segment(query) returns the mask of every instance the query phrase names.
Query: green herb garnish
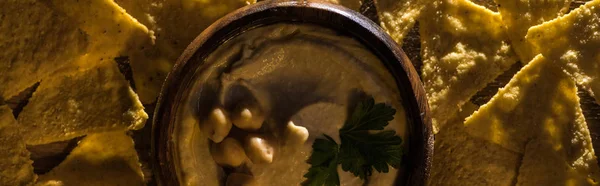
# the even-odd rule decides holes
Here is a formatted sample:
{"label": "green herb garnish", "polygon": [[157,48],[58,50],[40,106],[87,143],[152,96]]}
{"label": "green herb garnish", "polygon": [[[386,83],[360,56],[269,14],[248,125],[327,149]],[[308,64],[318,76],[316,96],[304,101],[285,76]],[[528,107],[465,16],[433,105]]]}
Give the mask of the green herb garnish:
{"label": "green herb garnish", "polygon": [[337,165],[341,164],[343,170],[350,172],[364,180],[373,173],[373,168],[379,172],[387,173],[389,169],[388,165],[398,169],[401,165],[402,161],[402,139],[395,135],[395,131],[389,130],[383,130],[394,117],[396,111],[391,107],[382,103],[374,104],[374,98],[370,97],[359,102],[349,118],[345,121],[344,125],[339,131],[341,142],[339,146],[331,137],[324,135],[325,139],[320,138],[316,139],[312,146],[313,151],[308,161],[311,166],[308,172],[303,176],[308,179],[301,184],[307,186],[318,186],[325,185],[327,186],[340,185],[339,178],[337,171]]}

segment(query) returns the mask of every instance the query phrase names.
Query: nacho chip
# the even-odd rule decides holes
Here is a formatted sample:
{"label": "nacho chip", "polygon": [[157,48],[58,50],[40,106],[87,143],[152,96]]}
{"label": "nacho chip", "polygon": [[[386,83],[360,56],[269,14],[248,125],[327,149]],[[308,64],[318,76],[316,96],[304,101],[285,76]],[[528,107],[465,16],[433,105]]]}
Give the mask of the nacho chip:
{"label": "nacho chip", "polygon": [[407,0],[403,1],[395,0],[376,0],[375,3],[377,11],[379,15],[381,27],[402,47],[404,37],[414,25],[416,21],[425,7],[427,3],[431,3],[431,0]]}
{"label": "nacho chip", "polygon": [[559,153],[561,159],[583,175],[590,174],[597,179],[599,170],[592,146],[590,135],[580,107],[575,84],[563,71],[541,55],[539,55],[516,74],[507,85],[503,88],[486,104],[466,119],[465,125],[469,134],[492,142],[516,152],[526,153],[526,144],[532,140],[538,140],[550,146]]}
{"label": "nacho chip", "polygon": [[32,185],[38,177],[34,174],[32,165],[33,161],[30,160],[30,154],[27,150],[23,139],[17,127],[18,125],[14,118],[12,110],[5,105],[0,107],[0,185]]}
{"label": "nacho chip", "polygon": [[134,141],[123,131],[114,131],[116,132],[98,133],[92,134],[87,136],[79,142],[78,146],[74,148],[64,161],[45,175],[41,175],[37,185],[65,185],[108,186],[125,185],[129,186],[144,185],[144,179],[137,153],[134,148]]}
{"label": "nacho chip", "polygon": [[0,2],[0,34],[0,66],[0,100],[9,98],[16,95],[52,73],[56,70],[71,62],[84,53],[87,47],[86,34],[77,28],[67,17],[62,15],[42,4],[34,0],[4,0]]}
{"label": "nacho chip", "polygon": [[423,16],[420,29],[423,63],[422,78],[431,110],[432,119],[434,130],[436,134],[449,118],[459,111],[462,105],[481,89],[516,62],[515,56],[510,47],[506,36],[504,32],[500,15],[466,0],[445,0],[432,3]]}
{"label": "nacho chip", "polygon": [[142,128],[148,116],[144,111],[143,107],[125,79],[113,61],[104,61],[94,68],[80,71],[58,74],[50,78],[43,80],[19,116],[18,121],[23,127],[25,134],[25,138],[28,144],[41,144],[66,140],[93,132],[99,132],[111,130],[136,129]]}
{"label": "nacho chip", "polygon": [[588,185],[594,184],[593,179],[589,179],[586,174],[582,174],[566,163],[563,155],[564,151],[557,151],[550,145],[541,140],[533,140],[526,145],[524,156],[519,171],[519,175],[516,185],[521,186],[559,185],[571,186]]}
{"label": "nacho chip", "polygon": [[530,43],[525,40],[525,35],[527,34],[527,30],[531,27],[553,19],[565,13],[569,8],[571,0],[494,0],[498,5],[498,9],[502,17],[503,22],[506,26],[507,34],[510,39],[511,46],[514,48],[516,54],[519,56],[522,63],[527,63],[539,53]]}
{"label": "nacho chip", "polygon": [[89,39],[93,42],[93,51],[97,53],[101,50],[103,54],[109,55],[107,59],[112,59],[109,57],[119,57],[117,56],[109,56],[114,54],[125,55],[134,51],[140,51],[142,46],[146,45],[153,40],[150,40],[154,37],[145,26],[141,24],[134,18],[128,14],[112,0],[63,0],[61,1],[41,0],[49,5],[49,6],[66,15],[70,18],[83,30],[90,35]]}
{"label": "nacho chip", "polygon": [[256,2],[256,0],[207,0],[201,1],[191,0],[171,1],[149,0],[117,0],[115,1],[130,13],[142,23],[155,32],[157,45],[145,48],[143,52],[136,55],[130,56],[130,60],[134,74],[135,85],[138,93],[143,103],[149,103],[154,102],[159,93],[164,80],[174,64],[183,51],[201,32],[215,21],[228,13],[233,11],[250,3]]}
{"label": "nacho chip", "polygon": [[552,63],[540,55],[518,72],[505,87],[501,88],[494,97],[466,120],[465,124],[470,134],[485,139],[489,140],[511,150],[518,152],[524,152],[526,143],[533,138],[535,138],[546,130],[552,130],[555,135],[563,135],[570,123],[576,121],[579,105],[574,83],[558,68],[551,64]]}
{"label": "nacho chip", "polygon": [[[428,185],[512,185],[513,181],[517,176],[517,169],[519,165],[520,154],[508,150],[500,146],[478,138],[471,137],[465,130],[463,124],[464,118],[475,110],[476,106],[470,103],[466,103],[460,116],[453,117],[436,136],[435,151],[432,164],[431,177]],[[466,112],[466,116],[461,114]]]}
{"label": "nacho chip", "polygon": [[[155,69],[162,69],[160,72],[166,75],[170,69],[170,65],[153,64],[149,58],[153,56],[160,56],[160,54],[150,50],[154,44],[154,33],[149,31],[147,27],[143,25],[130,15],[122,8],[112,0],[72,0],[62,1],[42,0],[52,7],[62,12],[74,20],[84,31],[90,35],[90,39],[93,44],[91,51],[87,57],[88,61],[79,60],[78,67],[91,68],[95,65],[91,63],[103,60],[111,60],[115,58],[125,56],[129,58],[134,75],[150,76],[150,80],[157,73],[148,71]],[[149,95],[145,88],[146,82],[136,82],[136,87],[139,94],[144,103],[152,103],[156,98],[157,93]],[[159,78],[155,80],[159,90],[163,79]]]}
{"label": "nacho chip", "polygon": [[582,86],[594,95],[596,102],[600,103],[600,11],[600,0],[594,0],[583,5],[564,16],[537,26],[531,28],[526,36],[527,40],[540,49],[541,53],[547,58],[551,59],[559,63],[564,70]]}

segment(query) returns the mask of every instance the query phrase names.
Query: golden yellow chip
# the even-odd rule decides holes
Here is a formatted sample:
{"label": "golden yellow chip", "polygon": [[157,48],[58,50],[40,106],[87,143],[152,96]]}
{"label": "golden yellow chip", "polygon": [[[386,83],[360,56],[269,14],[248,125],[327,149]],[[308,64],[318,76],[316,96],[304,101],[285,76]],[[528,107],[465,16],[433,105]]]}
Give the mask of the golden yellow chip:
{"label": "golden yellow chip", "polygon": [[147,27],[143,25],[130,15],[122,8],[112,0],[71,0],[61,1],[43,0],[51,7],[65,14],[74,20],[84,31],[90,35],[90,39],[93,44],[87,57],[88,61],[80,60],[77,61],[84,64],[77,64],[81,68],[90,68],[94,66],[93,62],[105,60],[111,60],[115,58],[124,56],[129,58],[136,83],[137,91],[143,103],[151,103],[155,101],[157,93],[161,84],[164,79],[158,78],[155,80],[158,88],[154,93],[149,93],[146,89],[147,82],[139,82],[138,76],[143,76],[147,80],[152,80],[157,73],[151,70],[158,69],[162,69],[161,74],[166,74],[170,69],[170,65],[156,64],[149,59],[153,56],[159,56],[162,55],[151,50],[154,44],[154,33],[149,31]]}
{"label": "golden yellow chip", "polygon": [[148,44],[152,40],[153,36],[145,26],[141,24],[134,18],[128,14],[112,0],[64,0],[60,1],[42,0],[56,10],[66,15],[75,22],[71,24],[76,24],[83,30],[90,35],[89,39],[93,42],[93,47],[92,51],[96,53],[101,53],[109,55],[126,55],[131,52],[137,51],[141,51],[142,47]]}
{"label": "golden yellow chip", "polygon": [[116,132],[99,133],[91,134],[82,139],[63,162],[46,174],[40,176],[37,185],[45,185],[66,186],[75,185],[98,186],[116,186],[120,185],[127,186],[139,186],[144,185],[144,179],[139,160],[138,155],[134,148],[134,141],[123,131],[114,131]]}
{"label": "golden yellow chip", "polygon": [[422,78],[431,110],[434,132],[438,132],[445,122],[459,111],[462,105],[481,89],[516,62],[515,56],[509,44],[503,28],[500,15],[466,0],[443,0],[436,1],[430,5],[420,21],[421,51],[423,61]]}
{"label": "golden yellow chip", "polygon": [[377,0],[375,2],[381,26],[399,45],[403,45],[403,40],[408,32],[414,25],[427,3],[433,2],[429,0],[402,0],[404,1],[396,0]]}
{"label": "golden yellow chip", "polygon": [[142,53],[130,55],[130,61],[133,69],[136,88],[139,95],[143,103],[149,103],[154,102],[161,88],[163,82],[171,68],[186,47],[206,28],[215,21],[228,13],[233,11],[250,3],[256,2],[256,0],[205,0],[201,1],[193,0],[178,0],[172,1],[150,0],[116,0],[116,2],[142,23],[155,32],[156,40],[156,45],[144,49]]}
{"label": "golden yellow chip", "polygon": [[543,141],[539,140],[533,140],[527,143],[521,166],[519,168],[519,175],[516,185],[521,186],[559,185],[571,186],[590,185],[594,184],[593,179],[588,178],[586,173],[581,173],[576,170],[565,162],[564,156],[565,151],[559,151]]}
{"label": "golden yellow chip", "polygon": [[0,100],[12,97],[44,78],[50,75],[59,68],[77,59],[77,57],[85,53],[88,42],[86,40],[86,34],[80,30],[66,17],[52,10],[45,5],[34,0],[1,0],[0,5],[0,49]]}
{"label": "golden yellow chip", "polygon": [[539,53],[530,43],[525,40],[525,35],[527,34],[527,30],[531,27],[553,19],[563,14],[568,10],[571,0],[494,0],[498,5],[498,9],[506,26],[507,34],[511,41],[512,46],[519,57],[522,63],[527,63]]}
{"label": "golden yellow chip", "polygon": [[595,178],[599,178],[597,161],[592,146],[590,135],[580,107],[575,84],[561,69],[540,54],[514,76],[509,83],[496,94],[491,100],[472,115],[466,119],[465,125],[469,134],[492,142],[516,152],[526,152],[526,144],[532,140],[538,140],[545,145],[552,147],[560,156],[561,160],[583,175],[591,174]]}
{"label": "golden yellow chip", "polygon": [[494,97],[466,120],[465,125],[470,133],[478,137],[492,141],[516,152],[523,152],[527,142],[547,130],[553,134],[562,136],[565,132],[570,123],[576,121],[579,107],[575,84],[558,68],[551,64],[552,63],[540,55],[518,72],[505,87],[501,88]]}
{"label": "golden yellow chip", "polygon": [[26,148],[25,143],[20,132],[19,133],[18,125],[14,118],[12,111],[8,106],[0,106],[0,185],[30,185],[36,180],[37,176],[34,174],[32,164],[33,163],[30,159],[30,154]]}
{"label": "golden yellow chip", "polygon": [[[435,151],[432,163],[431,176],[429,180],[429,185],[512,185],[513,181],[517,176],[517,169],[519,165],[520,154],[508,150],[496,144],[494,144],[482,139],[471,137],[465,130],[463,124],[464,118],[469,115],[454,116],[448,123],[436,136]],[[471,114],[477,107],[468,102],[461,113]]]}
{"label": "golden yellow chip", "polygon": [[92,68],[86,70],[57,74],[52,77],[44,79],[20,114],[18,120],[24,129],[26,142],[30,144],[41,144],[69,139],[87,134],[91,132],[99,132],[111,130],[136,129],[142,128],[148,116],[144,111],[144,108],[131,88],[113,61],[105,61]]}
{"label": "golden yellow chip", "polygon": [[600,0],[594,0],[583,5],[564,16],[529,29],[526,38],[534,45],[539,48],[540,52],[547,58],[557,62],[579,84],[583,86],[594,95],[596,102],[600,102],[600,73]]}

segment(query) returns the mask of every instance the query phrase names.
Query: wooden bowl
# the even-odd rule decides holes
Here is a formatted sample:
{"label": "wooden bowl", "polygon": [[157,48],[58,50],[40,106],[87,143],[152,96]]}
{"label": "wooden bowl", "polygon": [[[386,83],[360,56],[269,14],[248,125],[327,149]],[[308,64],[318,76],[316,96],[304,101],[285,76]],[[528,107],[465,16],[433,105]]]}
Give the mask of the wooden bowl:
{"label": "wooden bowl", "polygon": [[179,185],[175,163],[176,146],[172,140],[175,113],[181,99],[182,94],[186,91],[187,80],[197,68],[203,65],[204,59],[221,44],[247,30],[266,25],[283,22],[311,23],[334,30],[340,33],[354,38],[371,50],[384,64],[394,78],[399,89],[407,117],[408,138],[403,137],[409,145],[404,158],[405,165],[399,173],[395,185],[425,185],[429,176],[429,171],[433,153],[434,141],[425,93],[417,73],[409,60],[401,49],[378,25],[362,15],[349,9],[337,5],[308,1],[264,1],[256,4],[247,6],[225,16],[214,23],[200,34],[188,47],[180,57],[165,81],[157,103],[153,121],[152,144],[153,168],[158,185]]}

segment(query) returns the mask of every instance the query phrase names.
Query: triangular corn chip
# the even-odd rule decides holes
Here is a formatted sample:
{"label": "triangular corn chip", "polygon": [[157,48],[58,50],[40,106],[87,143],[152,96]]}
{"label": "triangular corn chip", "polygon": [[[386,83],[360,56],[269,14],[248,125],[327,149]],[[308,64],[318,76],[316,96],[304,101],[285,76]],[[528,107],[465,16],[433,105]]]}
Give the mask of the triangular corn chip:
{"label": "triangular corn chip", "polygon": [[0,107],[0,185],[6,186],[13,185],[17,186],[22,185],[32,185],[35,181],[37,177],[33,171],[32,162],[30,159],[30,153],[27,151],[25,143],[20,132],[19,133],[18,125],[14,117],[11,109],[5,105]]}
{"label": "triangular corn chip", "polygon": [[431,111],[434,132],[438,132],[447,120],[460,110],[461,106],[481,89],[516,62],[515,56],[511,49],[504,31],[500,15],[466,0],[443,0],[433,2],[420,20],[421,50],[423,61],[422,77]]}
{"label": "triangular corn chip", "polygon": [[594,0],[583,5],[564,16],[529,29],[526,38],[538,48],[545,57],[557,62],[567,73],[586,89],[594,95],[596,102],[600,103],[600,6],[600,0]]}
{"label": "triangular corn chip", "polygon": [[403,40],[407,33],[412,28],[424,9],[427,3],[433,2],[429,0],[376,0],[375,3],[380,20],[380,25],[399,45],[403,45]]}
{"label": "triangular corn chip", "polygon": [[[83,64],[78,64],[79,67],[87,67],[92,68],[95,62],[103,60],[112,60],[118,57],[128,57],[134,74],[134,79],[139,75],[151,76],[145,80],[151,79],[157,74],[148,72],[148,69],[163,68],[167,68],[163,74],[166,75],[170,69],[170,65],[152,64],[148,57],[160,55],[153,51],[148,51],[153,47],[154,39],[154,33],[147,28],[130,15],[122,8],[112,0],[66,0],[62,1],[42,0],[51,7],[65,14],[75,21],[89,36],[92,43],[90,51],[87,55],[87,61],[81,60],[77,61]],[[152,103],[156,99],[156,95],[148,95],[145,89],[146,82],[140,82],[135,84],[141,100],[145,103]],[[156,79],[159,88],[164,79]]]}
{"label": "triangular corn chip", "polygon": [[123,131],[114,131],[116,132],[99,133],[91,134],[82,139],[63,162],[46,174],[40,176],[37,185],[67,186],[74,185],[99,186],[115,186],[119,185],[128,186],[139,186],[144,185],[144,178],[139,161],[138,155],[134,148],[134,141]]}
{"label": "triangular corn chip", "polygon": [[[153,36],[145,26],[141,24],[134,18],[128,14],[112,0],[64,0],[60,1],[44,0],[40,0],[46,2],[48,6],[68,16],[77,25],[89,35],[89,38],[93,44],[92,53],[108,59],[118,57],[114,55],[126,55],[132,52],[142,51],[140,47],[142,47],[150,43]],[[99,55],[103,54],[107,56]]]}
{"label": "triangular corn chip", "polygon": [[130,55],[130,61],[133,69],[136,88],[139,95],[143,103],[149,103],[154,102],[159,93],[164,80],[174,64],[183,51],[201,32],[215,21],[228,13],[233,11],[250,3],[257,2],[254,0],[205,0],[201,1],[193,0],[179,0],[171,1],[149,0],[117,0],[116,2],[120,5],[128,12],[142,23],[155,32],[156,40],[156,45],[145,48],[143,53],[138,53],[135,55]]}
{"label": "triangular corn chip", "polygon": [[519,175],[516,185],[521,186],[559,185],[575,186],[584,185],[593,185],[594,183],[593,179],[589,179],[586,175],[586,173],[580,173],[565,162],[560,153],[566,153],[563,151],[558,151],[548,144],[541,140],[533,140],[528,142],[525,149],[525,153],[523,157],[522,163],[519,169]]}
{"label": "triangular corn chip", "polygon": [[583,175],[590,175],[590,177],[598,178],[599,170],[588,129],[580,107],[575,84],[563,71],[541,55],[539,55],[514,76],[509,83],[496,94],[491,100],[472,115],[466,119],[465,125],[469,134],[492,142],[516,152],[526,153],[526,144],[533,140],[539,140],[543,143],[553,148],[559,156],[560,160]]}
{"label": "triangular corn chip", "polygon": [[4,0],[0,2],[0,45],[1,50],[0,53],[0,99],[8,99],[29,87],[44,78],[52,74],[53,72],[76,59],[81,55],[85,53],[88,43],[86,34],[83,32],[65,16],[49,8],[45,5],[34,0]]}
{"label": "triangular corn chip", "polygon": [[463,124],[464,118],[474,111],[477,107],[468,102],[463,110],[458,116],[453,117],[448,123],[436,136],[435,151],[432,163],[431,176],[429,180],[429,185],[512,185],[513,181],[517,176],[517,169],[519,164],[520,154],[513,152],[498,145],[494,144],[482,139],[471,137],[465,130]]}
{"label": "triangular corn chip", "polygon": [[148,115],[144,112],[144,108],[131,88],[113,61],[104,61],[93,68],[80,71],[70,72],[55,75],[42,81],[40,85],[20,114],[18,120],[25,133],[25,138],[28,144],[41,144],[65,140],[91,133],[111,130],[138,129],[143,127]]}
{"label": "triangular corn chip", "polygon": [[510,39],[511,46],[514,48],[515,53],[519,56],[522,63],[527,63],[539,53],[529,42],[525,40],[525,36],[529,28],[531,27],[553,19],[565,13],[569,8],[571,0],[494,0],[498,5],[498,9],[502,17],[503,22],[506,26],[507,34]]}

